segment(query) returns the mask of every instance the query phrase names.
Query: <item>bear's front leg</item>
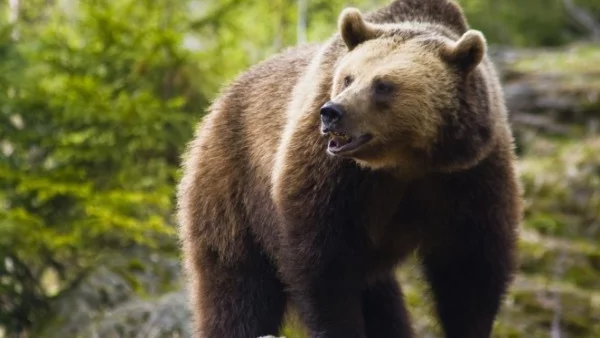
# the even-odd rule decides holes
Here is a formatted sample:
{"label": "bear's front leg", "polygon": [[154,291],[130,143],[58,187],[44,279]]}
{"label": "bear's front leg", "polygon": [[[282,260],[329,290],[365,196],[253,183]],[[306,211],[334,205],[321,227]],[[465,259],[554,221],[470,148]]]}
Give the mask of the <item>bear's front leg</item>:
{"label": "bear's front leg", "polygon": [[[516,229],[520,216],[515,184],[509,180],[505,180],[504,186],[498,188],[470,190],[466,184],[461,184],[464,194],[455,186],[448,190],[456,193],[455,199],[451,199],[447,196],[443,199],[451,211],[438,216],[441,221],[434,236],[430,236],[421,250],[425,274],[430,284],[436,302],[437,312],[447,338],[491,338],[493,325],[505,294],[512,279],[516,264],[515,254],[516,240]],[[499,176],[498,172],[490,171]]]}
{"label": "bear's front leg", "polygon": [[285,253],[281,257],[280,265],[293,303],[309,331],[312,338],[366,338],[362,308],[362,295],[363,279],[359,259],[345,240],[344,236],[329,232],[325,224],[323,231],[318,234],[301,231],[292,231],[287,234]]}
{"label": "bear's front leg", "polygon": [[322,149],[315,149],[315,154],[303,156],[290,156],[274,187],[275,200],[282,222],[280,251],[278,255],[279,268],[292,300],[313,338],[365,338],[364,321],[362,311],[362,292],[364,285],[365,237],[361,210],[364,202],[365,195],[362,189],[363,172],[355,165],[346,161],[335,161],[329,158],[323,158]]}
{"label": "bear's front leg", "polygon": [[446,338],[490,338],[493,324],[501,304],[502,298],[510,281],[513,267],[507,243],[501,244],[499,239],[481,238],[479,243],[467,241],[463,242],[464,247],[453,247],[452,251],[438,250],[427,253],[423,259],[426,276],[430,284],[436,302],[437,312],[445,333]]}

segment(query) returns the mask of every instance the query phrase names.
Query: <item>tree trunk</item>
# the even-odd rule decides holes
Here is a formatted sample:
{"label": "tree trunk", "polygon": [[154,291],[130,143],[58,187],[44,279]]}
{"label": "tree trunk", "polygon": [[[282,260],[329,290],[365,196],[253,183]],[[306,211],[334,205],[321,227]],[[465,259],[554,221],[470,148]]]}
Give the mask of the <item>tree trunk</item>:
{"label": "tree trunk", "polygon": [[[9,4],[9,22],[10,24],[14,24],[18,21],[19,15],[20,4],[20,0],[8,0]],[[13,40],[18,40],[19,34],[18,29],[15,24],[15,27],[12,29],[11,36]]]}
{"label": "tree trunk", "polygon": [[297,44],[301,44],[306,42],[307,20],[307,0],[297,0],[298,11],[297,28]]}

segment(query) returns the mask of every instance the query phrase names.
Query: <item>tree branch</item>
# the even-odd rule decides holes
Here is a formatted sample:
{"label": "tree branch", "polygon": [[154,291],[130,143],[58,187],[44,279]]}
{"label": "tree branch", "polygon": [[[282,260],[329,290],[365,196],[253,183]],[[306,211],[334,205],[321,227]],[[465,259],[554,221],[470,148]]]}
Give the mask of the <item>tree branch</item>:
{"label": "tree branch", "polygon": [[581,8],[576,5],[573,0],[563,0],[563,4],[566,11],[573,21],[577,24],[583,29],[588,32],[592,40],[596,41],[600,41],[600,25],[591,15]]}

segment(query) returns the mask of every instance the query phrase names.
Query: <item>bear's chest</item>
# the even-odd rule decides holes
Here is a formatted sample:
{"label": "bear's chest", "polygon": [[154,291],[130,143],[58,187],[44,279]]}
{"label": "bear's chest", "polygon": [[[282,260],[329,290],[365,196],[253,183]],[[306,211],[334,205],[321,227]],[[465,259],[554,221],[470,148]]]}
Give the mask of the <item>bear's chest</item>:
{"label": "bear's chest", "polygon": [[426,226],[426,217],[428,213],[432,212],[431,208],[427,205],[427,201],[422,199],[417,185],[399,182],[387,182],[387,184],[372,190],[370,198],[371,202],[364,211],[364,227],[368,249],[367,262],[371,269],[387,269],[414,251],[418,247]]}

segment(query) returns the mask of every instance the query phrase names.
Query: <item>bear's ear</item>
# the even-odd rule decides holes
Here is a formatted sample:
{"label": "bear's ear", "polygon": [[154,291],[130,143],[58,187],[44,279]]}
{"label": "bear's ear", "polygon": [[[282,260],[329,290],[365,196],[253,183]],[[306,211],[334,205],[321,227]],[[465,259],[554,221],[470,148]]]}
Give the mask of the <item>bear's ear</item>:
{"label": "bear's ear", "polygon": [[485,38],[481,32],[474,30],[469,30],[463,34],[463,36],[456,42],[445,47],[443,53],[446,60],[460,69],[468,73],[477,67],[482,60],[486,52],[487,46]]}
{"label": "bear's ear", "polygon": [[353,50],[358,44],[377,37],[381,34],[381,31],[373,25],[365,21],[360,11],[355,8],[346,8],[341,12],[338,24],[340,33],[349,50]]}

